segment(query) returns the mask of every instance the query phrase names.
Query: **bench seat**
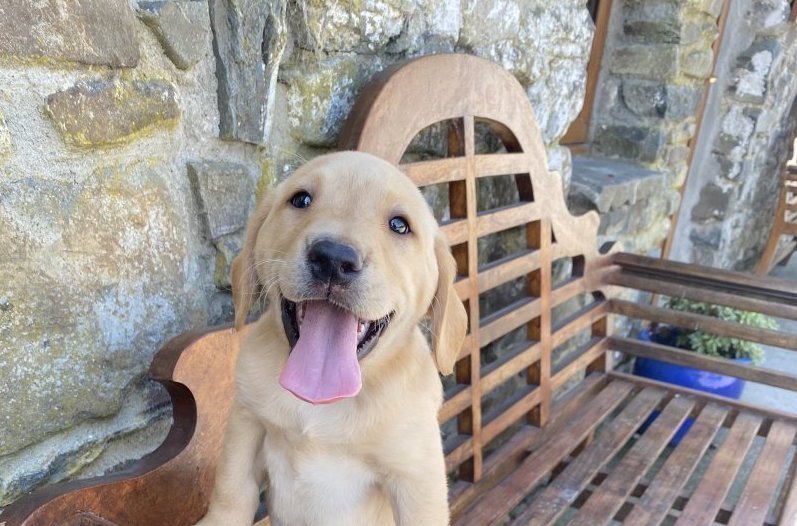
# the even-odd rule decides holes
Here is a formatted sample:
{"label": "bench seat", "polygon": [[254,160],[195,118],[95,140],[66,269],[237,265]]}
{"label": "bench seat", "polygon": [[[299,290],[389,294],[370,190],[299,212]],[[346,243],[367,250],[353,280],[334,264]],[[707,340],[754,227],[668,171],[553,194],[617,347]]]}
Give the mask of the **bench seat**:
{"label": "bench seat", "polygon": [[[725,399],[613,371],[589,375],[577,389],[555,403],[557,418],[542,432],[528,427],[528,443],[515,448],[512,469],[506,470],[492,488],[485,489],[461,511],[454,495],[455,526],[509,525],[514,526],[558,524],[593,526],[603,524],[652,525],[676,523],[685,525],[714,524],[758,525],[797,524],[797,486],[793,469],[786,460],[794,457],[797,420],[792,416],[731,402]],[[677,445],[670,445],[674,435],[688,418],[695,421]],[[645,430],[641,430],[653,411],[661,412]]]}

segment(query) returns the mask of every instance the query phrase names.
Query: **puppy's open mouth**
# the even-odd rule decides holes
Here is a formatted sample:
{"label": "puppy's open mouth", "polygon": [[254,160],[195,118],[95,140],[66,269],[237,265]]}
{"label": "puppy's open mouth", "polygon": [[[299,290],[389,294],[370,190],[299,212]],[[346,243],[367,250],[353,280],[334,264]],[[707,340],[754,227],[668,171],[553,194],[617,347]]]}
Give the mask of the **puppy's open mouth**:
{"label": "puppy's open mouth", "polygon": [[283,298],[281,304],[283,325],[291,350],[280,377],[281,385],[303,400],[316,404],[327,403],[354,396],[359,392],[362,384],[359,363],[374,347],[392,320],[393,312],[377,320],[360,320],[352,313],[328,301],[322,300],[310,300],[298,303]]}
{"label": "puppy's open mouth", "polygon": [[[356,342],[357,340],[356,352],[358,360],[363,359],[374,347],[394,316],[392,312],[378,320],[357,320]],[[282,297],[282,319],[285,333],[292,350],[296,346],[301,334],[301,330],[305,317],[305,311],[308,301],[298,303],[288,300]],[[340,308],[330,304],[329,308]]]}

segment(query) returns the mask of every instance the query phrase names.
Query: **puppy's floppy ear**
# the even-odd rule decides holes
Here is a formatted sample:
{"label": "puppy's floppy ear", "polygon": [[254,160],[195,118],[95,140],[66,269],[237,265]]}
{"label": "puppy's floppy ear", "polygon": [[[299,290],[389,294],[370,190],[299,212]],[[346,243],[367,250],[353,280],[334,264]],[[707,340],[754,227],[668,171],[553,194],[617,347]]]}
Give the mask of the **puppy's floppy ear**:
{"label": "puppy's floppy ear", "polygon": [[467,332],[467,315],[465,309],[456,292],[453,284],[456,273],[456,263],[449,249],[446,239],[442,233],[438,233],[435,240],[435,252],[438,268],[438,281],[436,291],[431,308],[431,315],[432,345],[434,357],[438,369],[443,375],[451,374]]}
{"label": "puppy's floppy ear", "polygon": [[258,282],[255,267],[254,251],[257,238],[260,229],[271,209],[272,199],[269,195],[264,198],[248,222],[245,242],[241,251],[234,259],[231,266],[231,281],[235,314],[235,329],[241,329],[244,325],[247,317],[254,303],[258,290]]}

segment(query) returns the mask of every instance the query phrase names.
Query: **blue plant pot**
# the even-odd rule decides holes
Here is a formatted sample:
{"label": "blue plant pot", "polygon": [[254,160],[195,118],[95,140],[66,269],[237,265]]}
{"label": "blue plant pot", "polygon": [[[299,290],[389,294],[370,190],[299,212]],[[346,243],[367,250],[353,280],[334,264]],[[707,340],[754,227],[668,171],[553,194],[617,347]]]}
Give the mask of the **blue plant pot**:
{"label": "blue plant pot", "polygon": [[[635,360],[633,372],[636,375],[733,399],[739,399],[746,383],[744,380],[729,376],[665,362],[659,360],[639,357]],[[639,339],[664,344],[673,345],[676,337],[674,333],[666,337],[644,330],[639,333]],[[670,443],[671,446],[676,446],[687,433],[695,419],[688,418],[674,436]],[[642,427],[642,432],[658,417],[659,411],[654,411]],[[751,363],[750,358],[741,358],[733,360],[739,363]]]}

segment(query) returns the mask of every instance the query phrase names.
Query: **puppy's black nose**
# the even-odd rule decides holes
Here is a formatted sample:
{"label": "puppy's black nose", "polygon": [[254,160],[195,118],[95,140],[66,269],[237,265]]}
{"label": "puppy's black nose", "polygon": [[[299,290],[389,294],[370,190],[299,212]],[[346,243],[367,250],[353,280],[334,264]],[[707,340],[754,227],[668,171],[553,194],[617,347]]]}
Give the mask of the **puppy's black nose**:
{"label": "puppy's black nose", "polygon": [[313,277],[323,282],[333,284],[346,284],[354,280],[362,269],[363,265],[362,257],[355,249],[348,245],[328,240],[318,240],[311,245],[308,252],[308,259]]}

